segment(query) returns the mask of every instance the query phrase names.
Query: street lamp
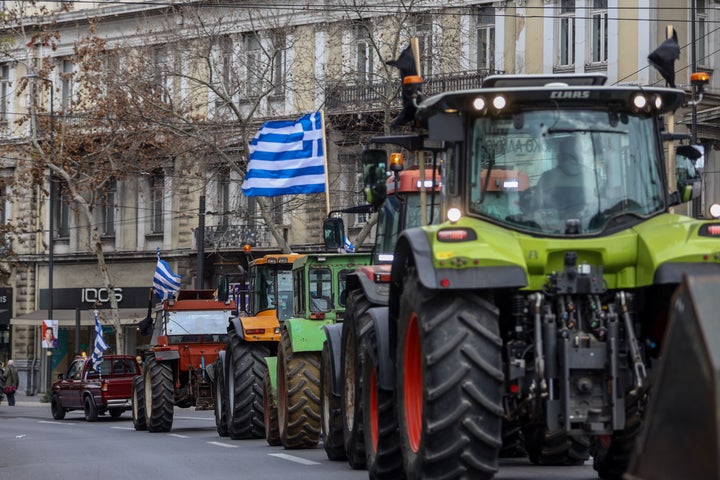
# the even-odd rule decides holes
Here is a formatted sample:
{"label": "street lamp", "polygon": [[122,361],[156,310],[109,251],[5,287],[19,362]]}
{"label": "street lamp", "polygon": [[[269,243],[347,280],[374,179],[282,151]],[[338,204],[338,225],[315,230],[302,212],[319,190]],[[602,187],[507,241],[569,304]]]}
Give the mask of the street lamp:
{"label": "street lamp", "polygon": [[[49,180],[49,204],[48,209],[49,219],[48,223],[49,229],[49,239],[48,244],[49,248],[48,267],[48,320],[53,320],[53,281],[54,259],[54,214],[55,192],[54,177],[52,169],[50,167]],[[36,74],[29,74],[24,78],[35,80],[40,80],[46,82],[50,85],[50,125],[49,129],[50,149],[50,162],[54,161],[54,84],[52,80],[40,76]],[[46,388],[50,389],[52,367],[50,359],[46,359]],[[51,350],[48,354],[53,355]]]}

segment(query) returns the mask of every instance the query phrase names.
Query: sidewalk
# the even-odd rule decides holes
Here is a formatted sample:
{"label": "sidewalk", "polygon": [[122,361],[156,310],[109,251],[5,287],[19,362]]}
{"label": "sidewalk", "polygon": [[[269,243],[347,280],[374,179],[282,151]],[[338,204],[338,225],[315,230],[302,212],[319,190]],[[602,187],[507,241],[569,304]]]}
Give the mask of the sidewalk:
{"label": "sidewalk", "polygon": [[[31,396],[26,395],[24,390],[18,390],[15,394],[15,406],[36,406],[41,407],[50,408],[50,402],[41,402],[42,395],[38,394]],[[0,407],[8,407],[7,399],[5,395],[1,403],[0,402]]]}

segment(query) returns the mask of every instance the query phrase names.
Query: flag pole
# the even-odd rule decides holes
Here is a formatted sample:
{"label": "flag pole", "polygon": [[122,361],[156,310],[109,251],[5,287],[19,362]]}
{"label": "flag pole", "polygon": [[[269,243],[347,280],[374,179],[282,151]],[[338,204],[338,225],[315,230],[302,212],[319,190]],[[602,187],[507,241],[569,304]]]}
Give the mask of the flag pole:
{"label": "flag pole", "polygon": [[324,172],[326,203],[326,215],[330,215],[329,184],[328,156],[327,147],[327,142],[326,138],[325,125],[324,110],[321,109],[320,112],[321,117],[322,139],[323,152]]}

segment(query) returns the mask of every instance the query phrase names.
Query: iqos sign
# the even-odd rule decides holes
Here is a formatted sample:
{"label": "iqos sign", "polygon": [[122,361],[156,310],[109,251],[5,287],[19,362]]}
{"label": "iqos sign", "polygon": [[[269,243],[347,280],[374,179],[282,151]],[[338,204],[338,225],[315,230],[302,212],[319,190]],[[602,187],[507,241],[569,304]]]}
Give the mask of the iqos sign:
{"label": "iqos sign", "polygon": [[81,301],[84,303],[109,303],[112,295],[113,295],[118,303],[122,301],[123,297],[122,288],[115,288],[112,292],[106,288],[83,288],[81,291]]}

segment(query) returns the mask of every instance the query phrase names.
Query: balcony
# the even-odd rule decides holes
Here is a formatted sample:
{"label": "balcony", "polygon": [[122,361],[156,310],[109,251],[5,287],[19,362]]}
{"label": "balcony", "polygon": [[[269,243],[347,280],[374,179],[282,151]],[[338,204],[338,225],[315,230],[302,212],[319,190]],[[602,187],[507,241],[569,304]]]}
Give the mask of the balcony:
{"label": "balcony", "polygon": [[[400,85],[399,79],[395,79],[390,86],[383,82],[339,84],[329,88],[327,99],[327,110],[332,113],[367,111],[383,109],[386,101],[394,96],[391,106],[399,109],[400,103],[399,89]],[[492,74],[499,74],[504,72],[484,69],[477,70],[435,75],[424,78],[423,95],[426,98],[443,92],[479,88],[484,78]]]}
{"label": "balcony", "polygon": [[211,249],[240,248],[247,243],[253,247],[271,247],[269,229],[263,225],[230,225],[228,226],[210,226],[205,228],[204,249]]}

